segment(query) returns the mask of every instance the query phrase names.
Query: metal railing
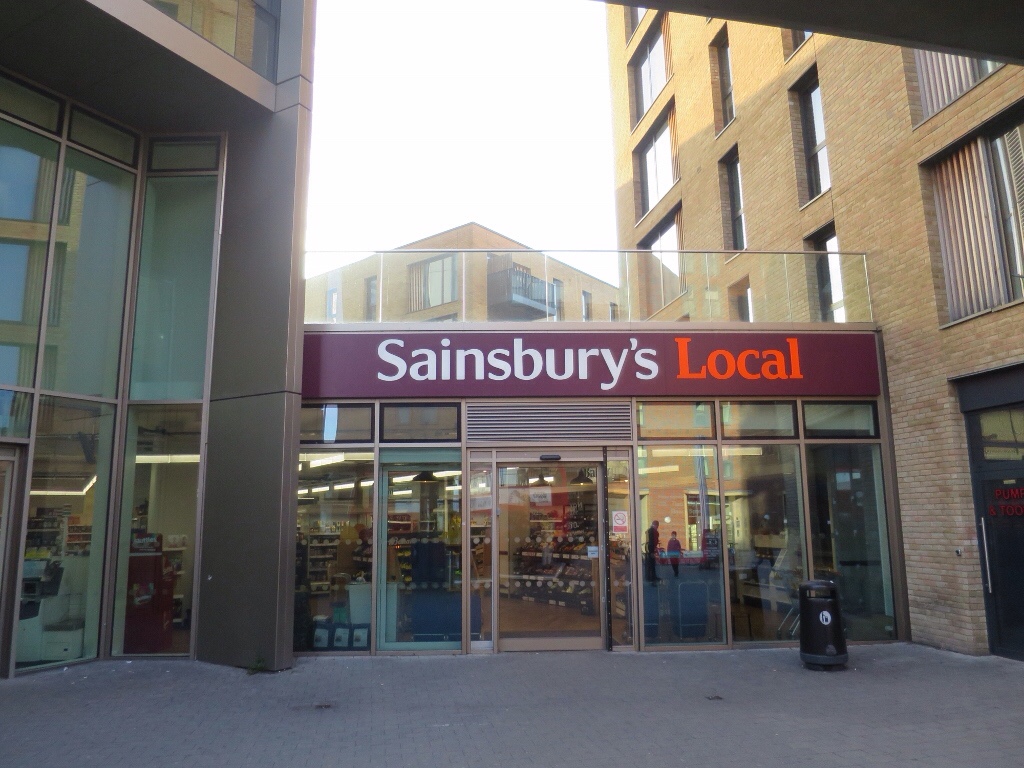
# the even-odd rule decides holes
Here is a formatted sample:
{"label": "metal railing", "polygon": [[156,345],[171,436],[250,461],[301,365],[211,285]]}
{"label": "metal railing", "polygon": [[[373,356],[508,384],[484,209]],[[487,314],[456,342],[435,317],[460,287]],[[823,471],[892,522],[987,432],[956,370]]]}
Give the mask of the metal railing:
{"label": "metal railing", "polygon": [[[604,251],[450,250],[391,250],[377,253],[309,252],[306,263],[338,265],[306,279],[306,323],[334,323],[462,321],[467,322],[584,322],[584,294],[590,305],[589,320],[611,322],[662,321],[824,323],[872,322],[865,254],[809,252]],[[424,265],[435,258],[455,265],[454,288],[446,265],[435,287],[422,279]]]}

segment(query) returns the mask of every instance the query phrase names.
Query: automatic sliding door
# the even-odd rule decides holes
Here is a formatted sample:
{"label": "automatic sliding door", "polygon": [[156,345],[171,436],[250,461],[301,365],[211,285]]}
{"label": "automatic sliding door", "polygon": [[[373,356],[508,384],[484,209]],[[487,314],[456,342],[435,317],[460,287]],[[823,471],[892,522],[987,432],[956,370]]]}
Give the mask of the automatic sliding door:
{"label": "automatic sliding door", "polygon": [[604,482],[600,463],[560,462],[546,465],[536,464],[498,464],[498,522],[500,586],[498,633],[501,650],[579,649],[604,647],[604,602],[602,594],[604,548],[601,543],[602,490]]}

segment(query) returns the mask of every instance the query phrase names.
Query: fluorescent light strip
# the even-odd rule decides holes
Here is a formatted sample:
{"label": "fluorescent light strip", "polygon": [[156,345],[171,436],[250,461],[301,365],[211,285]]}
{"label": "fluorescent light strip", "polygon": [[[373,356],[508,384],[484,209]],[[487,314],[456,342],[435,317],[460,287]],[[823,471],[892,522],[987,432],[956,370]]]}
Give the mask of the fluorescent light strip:
{"label": "fluorescent light strip", "polygon": [[394,484],[411,482],[416,476],[414,473],[410,475],[406,475],[394,477],[392,481]]}
{"label": "fluorescent light strip", "polygon": [[161,464],[165,463],[169,464],[173,463],[186,464],[197,464],[200,460],[199,454],[138,454],[135,459],[135,464]]}
{"label": "fluorescent light strip", "polygon": [[445,490],[450,492],[455,491],[459,491],[463,488],[462,487],[461,485],[455,485],[451,486],[447,486]]}
{"label": "fluorescent light strip", "polygon": [[409,495],[413,494],[411,489],[407,489],[405,490],[396,490],[392,492],[392,496]]}
{"label": "fluorescent light strip", "polygon": [[311,459],[309,463],[310,468],[313,468],[342,463],[346,462],[346,454],[342,453],[324,456],[319,458]]}
{"label": "fluorescent light strip", "polygon": [[85,496],[93,487],[97,481],[97,476],[93,476],[87,483],[81,491],[67,490],[30,490],[30,496]]}
{"label": "fluorescent light strip", "polygon": [[679,467],[676,465],[670,465],[668,466],[642,467],[638,469],[638,474],[641,475],[657,474],[662,473],[674,473],[679,471]]}
{"label": "fluorescent light strip", "polygon": [[297,492],[298,497],[299,496],[308,495],[310,492],[308,488],[300,488]]}
{"label": "fluorescent light strip", "polygon": [[354,482],[350,482],[346,483],[342,483],[333,485],[334,490],[345,490],[352,489],[356,486]]}
{"label": "fluorescent light strip", "polygon": [[461,476],[463,471],[459,470],[441,470],[433,473],[435,477],[441,478],[450,477]]}
{"label": "fluorescent light strip", "polygon": [[324,486],[313,487],[311,490],[312,493],[324,493],[330,491],[330,485]]}

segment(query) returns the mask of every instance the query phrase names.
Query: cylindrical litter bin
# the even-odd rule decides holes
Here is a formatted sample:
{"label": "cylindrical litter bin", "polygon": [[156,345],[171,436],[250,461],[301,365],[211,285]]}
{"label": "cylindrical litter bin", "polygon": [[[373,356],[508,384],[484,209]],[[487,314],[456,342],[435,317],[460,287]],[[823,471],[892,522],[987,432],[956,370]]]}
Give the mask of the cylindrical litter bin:
{"label": "cylindrical litter bin", "polygon": [[801,584],[799,588],[800,616],[800,657],[804,664],[814,667],[835,667],[844,665],[849,661],[839,601],[838,587],[834,583],[827,581],[809,581]]}

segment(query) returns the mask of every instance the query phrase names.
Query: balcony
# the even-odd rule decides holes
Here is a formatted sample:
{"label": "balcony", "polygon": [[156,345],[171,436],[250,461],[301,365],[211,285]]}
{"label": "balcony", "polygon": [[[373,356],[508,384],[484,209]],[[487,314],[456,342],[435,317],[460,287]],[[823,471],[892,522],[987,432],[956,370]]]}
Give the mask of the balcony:
{"label": "balcony", "polygon": [[150,4],[223,50],[267,80],[275,80],[280,16],[280,0],[145,0]]}
{"label": "balcony", "polygon": [[[459,322],[591,322],[814,323],[872,323],[865,254],[802,252],[733,252],[653,251],[543,252],[524,249],[520,251],[466,250],[402,250],[372,253],[320,252],[307,254],[307,262],[337,265],[306,280],[306,323]],[[425,271],[421,265],[443,259],[445,267]]]}

